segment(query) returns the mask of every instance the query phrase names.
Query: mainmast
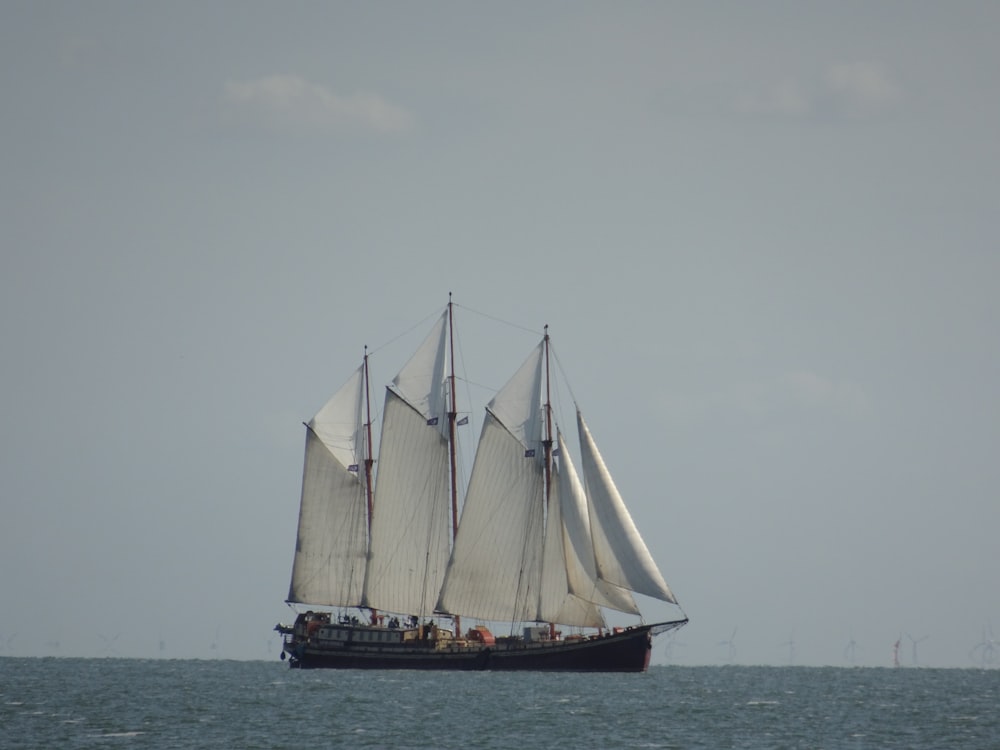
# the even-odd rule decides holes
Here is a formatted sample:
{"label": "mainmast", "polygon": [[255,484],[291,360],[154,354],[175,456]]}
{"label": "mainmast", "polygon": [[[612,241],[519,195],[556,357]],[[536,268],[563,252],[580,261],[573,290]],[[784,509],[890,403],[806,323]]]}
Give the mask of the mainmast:
{"label": "mainmast", "polygon": [[[364,358],[364,377],[366,420],[366,448],[364,461],[365,473],[365,488],[367,504],[367,514],[369,545],[370,545],[374,506],[373,507],[372,470],[374,464],[372,438],[372,422],[371,418],[368,358],[367,346],[366,344]],[[371,608],[371,621],[374,626],[379,620],[379,616],[376,608]]]}
{"label": "mainmast", "polygon": [[[451,482],[450,488],[451,494],[452,526],[453,531],[452,542],[453,546],[458,528],[458,486],[456,451],[456,421],[457,417],[455,375],[453,311],[452,295],[449,291],[448,313],[449,329],[449,404],[448,413],[450,470]],[[453,619],[455,626],[455,637],[461,637],[460,616],[455,615]]]}

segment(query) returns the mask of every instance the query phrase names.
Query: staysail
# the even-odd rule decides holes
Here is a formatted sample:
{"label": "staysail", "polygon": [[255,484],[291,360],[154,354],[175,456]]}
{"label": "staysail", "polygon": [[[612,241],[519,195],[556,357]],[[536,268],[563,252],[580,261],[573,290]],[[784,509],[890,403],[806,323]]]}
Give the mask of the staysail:
{"label": "staysail", "polygon": [[583,418],[582,414],[578,409],[577,417],[584,478],[591,514],[591,524],[598,575],[601,579],[627,590],[676,604],[675,599],[641,537],[624,503]]}
{"label": "staysail", "polygon": [[561,431],[558,437],[560,468],[558,478],[558,496],[565,541],[564,551],[568,589],[578,597],[601,606],[631,614],[639,615],[639,609],[629,591],[604,581],[598,576],[588,499]]}
{"label": "staysail", "polygon": [[329,606],[355,606],[361,599],[368,539],[365,473],[359,470],[367,453],[362,413],[365,366],[361,366],[344,386],[334,394],[306,426],[306,443],[298,531],[288,601]]}
{"label": "staysail", "polygon": [[[604,627],[606,623],[593,598],[576,596],[571,590],[569,568],[574,557],[562,510],[564,505],[562,498],[565,486],[561,478],[561,469],[554,469],[560,477],[551,483],[552,490],[548,500],[543,557],[543,567],[537,621],[584,627]],[[560,442],[560,451],[564,448]]]}

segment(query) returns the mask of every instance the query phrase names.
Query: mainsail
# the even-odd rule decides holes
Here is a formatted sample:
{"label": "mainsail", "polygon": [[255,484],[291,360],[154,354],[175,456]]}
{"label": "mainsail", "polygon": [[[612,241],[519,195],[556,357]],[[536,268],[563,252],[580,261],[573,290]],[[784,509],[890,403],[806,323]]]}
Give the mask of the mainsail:
{"label": "mainsail", "polygon": [[423,616],[431,614],[438,595],[449,555],[449,536],[450,482],[447,421],[447,337],[448,315],[446,310],[414,355],[387,389],[381,436],[379,460],[363,605],[377,609]]}
{"label": "mainsail", "polygon": [[438,604],[439,611],[497,621],[533,621],[537,617],[544,527],[544,477],[541,445],[540,392],[544,345],[539,344],[514,376],[488,405],[456,539]]}
{"label": "mainsail", "polygon": [[367,509],[364,472],[359,471],[366,454],[366,440],[362,414],[364,381],[364,369],[362,365],[349,380],[320,410],[307,425],[305,454],[298,531],[288,601],[329,606],[354,606],[360,601],[364,578],[367,547]]}

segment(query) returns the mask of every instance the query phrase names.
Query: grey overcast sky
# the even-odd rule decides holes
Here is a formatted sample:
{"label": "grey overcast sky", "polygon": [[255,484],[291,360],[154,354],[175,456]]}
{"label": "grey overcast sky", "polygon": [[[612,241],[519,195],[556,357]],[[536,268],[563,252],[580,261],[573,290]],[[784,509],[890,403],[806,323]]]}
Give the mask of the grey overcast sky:
{"label": "grey overcast sky", "polygon": [[[889,665],[893,641],[902,637],[901,662],[933,666],[974,666],[972,648],[1000,628],[1000,92],[999,2],[285,2],[6,2],[0,9],[0,654],[278,658],[273,624],[285,618],[306,421],[359,363],[363,345],[384,343],[448,302],[538,329],[548,322],[575,392],[647,542],[692,621],[672,643],[658,639],[653,663],[719,664],[732,658],[739,663],[845,664],[850,642],[858,664]],[[535,340],[530,335],[499,380],[512,373]]]}

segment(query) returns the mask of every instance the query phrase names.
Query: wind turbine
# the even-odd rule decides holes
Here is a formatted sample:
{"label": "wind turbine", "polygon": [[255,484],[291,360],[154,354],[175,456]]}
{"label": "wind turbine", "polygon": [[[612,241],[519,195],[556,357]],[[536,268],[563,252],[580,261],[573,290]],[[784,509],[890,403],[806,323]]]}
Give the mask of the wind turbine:
{"label": "wind turbine", "polygon": [[853,635],[853,630],[850,635],[850,639],[844,650],[844,657],[847,662],[853,665],[856,659],[856,652],[858,645]]}
{"label": "wind turbine", "polygon": [[[987,625],[983,629],[982,641],[974,647],[970,652],[970,658],[976,661],[976,653],[981,651],[981,667],[985,669],[993,664],[997,656],[997,645],[992,630],[991,625]],[[989,633],[989,637],[987,637],[987,629]]]}
{"label": "wind turbine", "polygon": [[893,662],[893,667],[900,667],[899,655],[899,651],[902,635],[900,635],[894,643],[892,652]]}
{"label": "wind turbine", "polygon": [[790,634],[788,641],[778,645],[781,647],[788,647],[789,651],[789,665],[794,664],[795,658],[795,647],[794,634]]}
{"label": "wind turbine", "polygon": [[728,640],[723,640],[718,643],[719,646],[728,646],[728,663],[732,663],[735,659],[736,651],[735,641],[734,640],[738,628],[734,628],[733,632]]}
{"label": "wind turbine", "polygon": [[926,635],[919,638],[915,639],[911,634],[907,633],[907,636],[911,642],[912,646],[912,660],[913,666],[919,666],[918,658],[917,653],[917,644],[930,636]]}

